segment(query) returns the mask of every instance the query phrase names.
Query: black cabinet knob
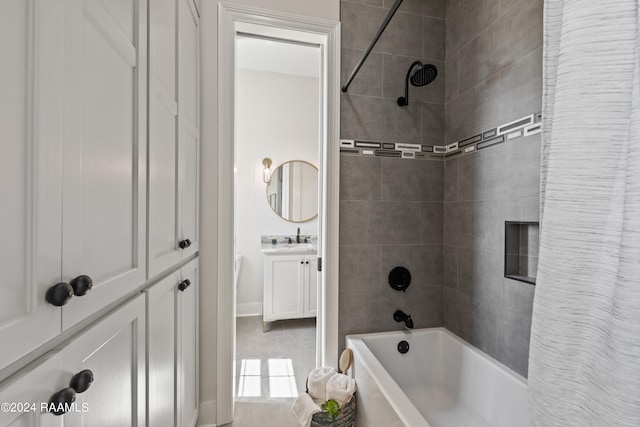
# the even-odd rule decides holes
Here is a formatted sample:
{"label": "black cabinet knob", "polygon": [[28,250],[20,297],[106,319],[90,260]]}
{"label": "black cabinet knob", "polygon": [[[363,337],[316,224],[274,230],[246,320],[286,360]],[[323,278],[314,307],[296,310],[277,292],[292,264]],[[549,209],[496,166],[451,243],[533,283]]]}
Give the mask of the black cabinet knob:
{"label": "black cabinet knob", "polygon": [[91,277],[85,275],[81,275],[70,281],[70,284],[73,289],[74,295],[78,296],[82,296],[86,295],[88,291],[92,289],[93,283]]}
{"label": "black cabinet knob", "polygon": [[309,261],[306,261],[306,264],[309,264]]}
{"label": "black cabinet knob", "polygon": [[68,302],[74,294],[74,291],[70,284],[63,282],[61,282],[49,288],[46,293],[45,298],[47,302],[55,306],[63,306],[68,303]]}
{"label": "black cabinet knob", "polygon": [[184,239],[179,242],[179,246],[181,249],[185,249],[191,246],[192,242],[191,243],[190,239]]}
{"label": "black cabinet knob", "polygon": [[86,369],[73,376],[70,382],[70,387],[77,393],[82,393],[86,391],[91,385],[94,380],[94,376],[92,370]]}
{"label": "black cabinet knob", "polygon": [[179,290],[184,292],[190,285],[191,283],[189,279],[186,279],[178,284],[178,288]]}
{"label": "black cabinet knob", "polygon": [[68,411],[76,399],[76,392],[70,386],[59,391],[52,395],[49,401],[49,408],[51,413],[55,415],[62,415]]}

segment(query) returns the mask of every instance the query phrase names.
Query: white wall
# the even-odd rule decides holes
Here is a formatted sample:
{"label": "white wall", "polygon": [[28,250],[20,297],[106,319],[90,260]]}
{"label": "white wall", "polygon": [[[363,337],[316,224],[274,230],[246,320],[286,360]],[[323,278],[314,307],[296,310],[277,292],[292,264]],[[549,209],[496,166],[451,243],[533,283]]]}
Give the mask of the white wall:
{"label": "white wall", "polygon": [[260,239],[261,235],[295,235],[298,226],[304,235],[317,235],[318,225],[317,218],[303,223],[293,223],[280,218],[269,206],[266,197],[266,186],[262,178],[263,167],[262,158],[269,157],[273,162],[272,169],[289,160],[303,160],[317,166],[319,146],[319,79],[315,78],[237,68],[236,117],[236,161],[235,190],[236,206],[234,218],[236,252],[244,256],[237,291],[238,315],[256,315],[261,313],[256,311],[262,302],[263,262]]}
{"label": "white wall", "polygon": [[[218,177],[218,137],[217,133],[218,125],[218,44],[218,8],[219,0],[200,0],[201,54],[201,145],[202,172],[201,179],[201,213],[200,272],[201,276],[200,305],[200,390],[201,410],[198,425],[212,425],[216,422],[215,405],[217,397],[217,328],[217,263]],[[294,14],[339,21],[340,0],[227,0],[228,3],[242,4]]]}

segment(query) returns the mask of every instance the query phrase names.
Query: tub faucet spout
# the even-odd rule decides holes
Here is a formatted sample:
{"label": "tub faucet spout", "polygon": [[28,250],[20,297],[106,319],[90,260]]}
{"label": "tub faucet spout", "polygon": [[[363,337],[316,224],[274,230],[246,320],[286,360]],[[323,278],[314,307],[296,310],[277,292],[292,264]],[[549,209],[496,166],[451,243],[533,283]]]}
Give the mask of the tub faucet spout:
{"label": "tub faucet spout", "polygon": [[395,321],[400,322],[404,322],[407,329],[413,329],[414,325],[410,315],[407,314],[400,310],[398,310],[394,312],[393,316]]}

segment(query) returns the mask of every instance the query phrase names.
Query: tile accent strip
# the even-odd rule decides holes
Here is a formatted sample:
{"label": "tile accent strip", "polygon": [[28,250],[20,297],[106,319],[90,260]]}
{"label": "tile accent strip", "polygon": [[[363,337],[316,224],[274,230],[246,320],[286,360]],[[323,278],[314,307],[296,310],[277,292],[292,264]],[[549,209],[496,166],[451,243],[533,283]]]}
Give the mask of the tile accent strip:
{"label": "tile accent strip", "polygon": [[533,123],[534,123],[534,114],[528,116],[514,121],[498,127],[497,130],[497,135],[501,135],[510,131],[522,128]]}
{"label": "tile accent strip", "polygon": [[497,128],[494,128],[494,129],[487,131],[486,131],[482,134],[482,138],[485,139],[487,139],[493,137],[497,135]]}
{"label": "tile accent strip", "polygon": [[401,151],[389,150],[375,150],[375,154],[376,156],[387,157],[399,157],[403,156]]}
{"label": "tile accent strip", "polygon": [[481,134],[479,134],[474,136],[463,140],[459,142],[459,146],[462,147],[466,146],[467,145],[481,141],[483,139],[483,135]]}
{"label": "tile accent strip", "polygon": [[381,143],[379,142],[356,141],[355,141],[355,147],[374,148],[381,148]]}
{"label": "tile accent strip", "polygon": [[354,155],[386,157],[392,157],[406,159],[432,159],[443,160],[465,155],[519,138],[524,138],[542,132],[541,113],[534,113],[513,121],[450,144],[445,146],[367,141],[360,141],[344,139],[340,140],[340,151],[345,154]]}
{"label": "tile accent strip", "polygon": [[340,151],[342,153],[359,154],[360,154],[360,150],[354,149],[345,148],[341,148]]}

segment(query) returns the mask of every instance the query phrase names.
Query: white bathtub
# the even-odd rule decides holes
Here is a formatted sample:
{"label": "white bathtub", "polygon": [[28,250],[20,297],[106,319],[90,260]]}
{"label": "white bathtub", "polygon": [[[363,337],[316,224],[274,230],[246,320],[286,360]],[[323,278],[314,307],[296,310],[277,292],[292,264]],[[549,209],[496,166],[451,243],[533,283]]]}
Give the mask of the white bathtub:
{"label": "white bathtub", "polygon": [[[346,344],[354,353],[354,366],[349,372],[356,379],[358,412],[355,426],[362,427],[489,427],[528,427],[527,380],[442,327],[416,330],[346,336]],[[410,349],[405,355],[398,352],[398,343],[403,340],[409,343]]]}

